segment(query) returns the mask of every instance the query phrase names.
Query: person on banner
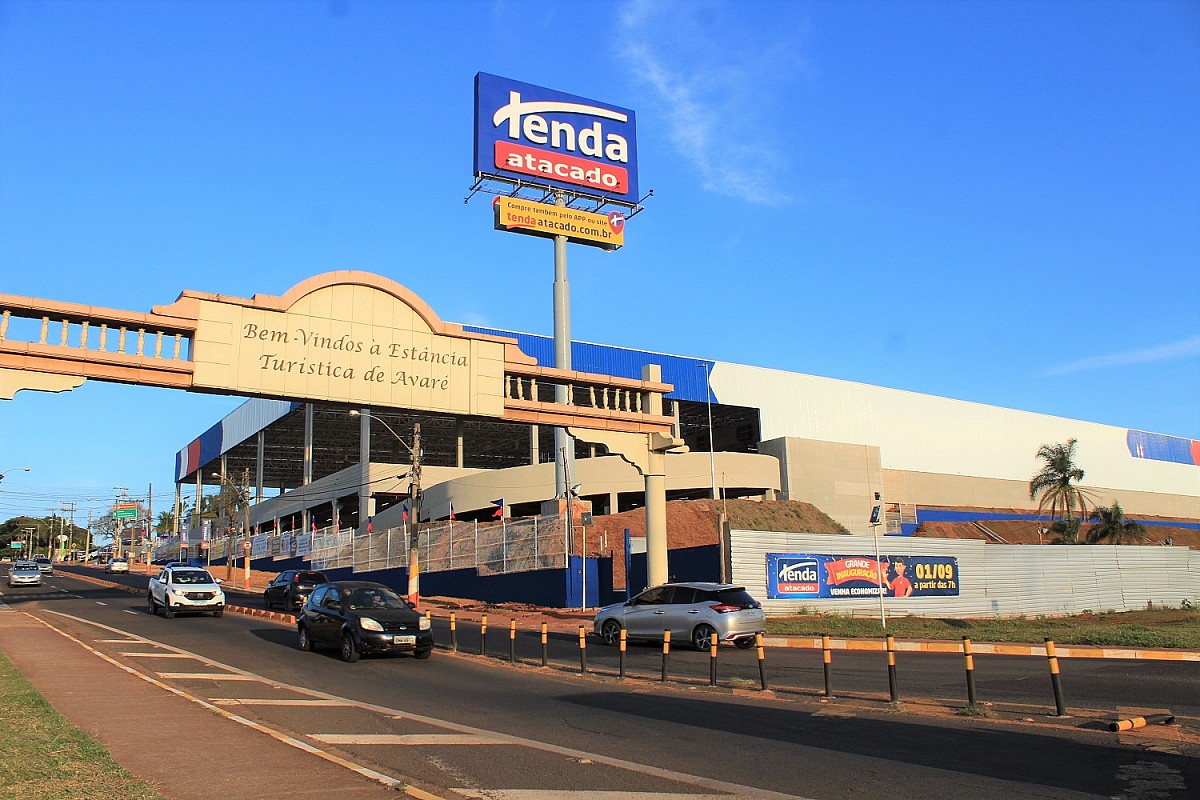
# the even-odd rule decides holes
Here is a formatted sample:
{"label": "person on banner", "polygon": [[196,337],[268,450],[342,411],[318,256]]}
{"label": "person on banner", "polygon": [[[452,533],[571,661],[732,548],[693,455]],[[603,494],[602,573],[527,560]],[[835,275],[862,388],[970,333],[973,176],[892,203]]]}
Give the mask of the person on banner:
{"label": "person on banner", "polygon": [[887,581],[891,596],[898,597],[907,597],[911,596],[913,589],[912,583],[905,573],[907,568],[905,561],[901,558],[897,557],[892,560],[891,567],[894,576]]}

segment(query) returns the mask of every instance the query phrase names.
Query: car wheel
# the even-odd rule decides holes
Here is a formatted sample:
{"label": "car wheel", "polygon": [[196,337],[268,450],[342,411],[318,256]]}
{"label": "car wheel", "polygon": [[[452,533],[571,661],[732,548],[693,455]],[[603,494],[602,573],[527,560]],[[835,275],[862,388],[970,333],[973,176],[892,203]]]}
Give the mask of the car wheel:
{"label": "car wheel", "polygon": [[701,624],[694,629],[691,640],[694,648],[699,651],[706,651],[710,650],[713,638],[716,633],[715,629],[711,626],[706,624]]}
{"label": "car wheel", "polygon": [[735,645],[738,649],[742,649],[744,650],[749,649],[754,646],[755,642],[753,638],[745,637],[735,640]]}
{"label": "car wheel", "polygon": [[601,628],[600,635],[603,642],[609,646],[616,646],[620,640],[621,625],[616,620],[610,619],[604,622]]}
{"label": "car wheel", "polygon": [[306,627],[302,625],[298,629],[298,636],[299,646],[302,651],[308,652],[312,652],[314,648],[313,642],[310,637]]}
{"label": "car wheel", "polygon": [[148,610],[151,615],[157,616],[157,606],[152,594],[148,593],[147,598]]}
{"label": "car wheel", "polygon": [[175,612],[168,599],[164,606],[164,615],[167,619],[171,619],[175,618]]}
{"label": "car wheel", "polygon": [[430,649],[418,650],[414,652],[415,658],[423,660],[430,658],[432,651],[431,647]]}
{"label": "car wheel", "polygon": [[360,653],[354,642],[352,635],[348,633],[342,635],[340,651],[341,659],[347,663],[353,663],[359,660]]}
{"label": "car wheel", "polygon": [[270,594],[264,591],[263,596],[263,602],[264,608],[268,610],[272,608],[272,604],[270,598]]}
{"label": "car wheel", "polygon": [[224,609],[222,608],[213,612],[213,618],[219,618],[223,617]]}

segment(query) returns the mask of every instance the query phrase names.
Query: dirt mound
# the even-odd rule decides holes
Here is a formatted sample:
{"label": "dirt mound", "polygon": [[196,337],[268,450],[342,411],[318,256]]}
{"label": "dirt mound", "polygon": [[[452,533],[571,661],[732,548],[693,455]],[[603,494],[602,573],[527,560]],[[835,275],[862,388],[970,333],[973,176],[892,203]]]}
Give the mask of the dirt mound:
{"label": "dirt mound", "polygon": [[[1038,528],[1049,527],[1032,520],[994,520],[982,519],[977,522],[925,522],[917,530],[915,535],[925,537],[955,539],[977,539],[999,544],[1049,544],[1053,537],[1049,534],[1041,534]],[[1200,531],[1163,525],[1146,525],[1148,536],[1145,544],[1160,546],[1170,541],[1172,545],[1200,549]]]}

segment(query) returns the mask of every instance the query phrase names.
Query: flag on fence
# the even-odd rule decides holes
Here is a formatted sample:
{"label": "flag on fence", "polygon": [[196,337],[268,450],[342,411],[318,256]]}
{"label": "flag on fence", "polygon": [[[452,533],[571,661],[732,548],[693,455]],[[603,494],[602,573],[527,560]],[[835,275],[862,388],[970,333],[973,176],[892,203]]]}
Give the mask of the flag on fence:
{"label": "flag on fence", "polygon": [[452,502],[452,500],[449,505],[449,520],[455,520],[455,516]]}
{"label": "flag on fence", "polygon": [[372,534],[373,530],[372,518],[368,516],[367,527],[367,532]]}
{"label": "flag on fence", "polygon": [[497,510],[491,515],[495,518],[498,517],[502,519],[504,515],[505,503],[504,497],[499,499],[491,501],[492,504],[498,506]]}
{"label": "flag on fence", "polygon": [[311,530],[314,534],[317,530],[317,527],[314,519],[311,523]]}
{"label": "flag on fence", "polygon": [[409,507],[407,501],[401,507],[402,520],[407,524],[409,520]]}

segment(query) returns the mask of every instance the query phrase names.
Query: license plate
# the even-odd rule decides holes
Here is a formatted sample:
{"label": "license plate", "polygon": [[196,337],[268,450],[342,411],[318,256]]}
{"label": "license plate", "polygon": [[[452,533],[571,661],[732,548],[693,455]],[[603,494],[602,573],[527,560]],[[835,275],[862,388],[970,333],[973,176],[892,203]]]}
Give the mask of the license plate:
{"label": "license plate", "polygon": [[394,635],[392,638],[393,644],[400,645],[415,645],[416,641],[416,635]]}

